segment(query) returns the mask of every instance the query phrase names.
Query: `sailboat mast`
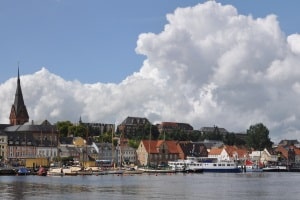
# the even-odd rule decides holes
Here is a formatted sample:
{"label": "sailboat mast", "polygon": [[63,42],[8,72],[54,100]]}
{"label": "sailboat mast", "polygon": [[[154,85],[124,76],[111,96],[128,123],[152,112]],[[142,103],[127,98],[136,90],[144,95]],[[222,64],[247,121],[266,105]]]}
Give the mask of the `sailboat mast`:
{"label": "sailboat mast", "polygon": [[151,162],[150,156],[151,156],[150,148],[151,140],[151,134],[152,136],[151,131],[151,123],[150,125],[150,131],[149,136],[149,140],[148,145],[149,143],[148,150],[148,166],[150,166]]}

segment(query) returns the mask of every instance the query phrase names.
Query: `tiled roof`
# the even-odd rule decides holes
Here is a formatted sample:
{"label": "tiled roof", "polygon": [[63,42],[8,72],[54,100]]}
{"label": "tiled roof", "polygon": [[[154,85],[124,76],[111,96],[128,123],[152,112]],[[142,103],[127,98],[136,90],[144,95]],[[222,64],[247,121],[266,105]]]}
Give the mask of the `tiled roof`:
{"label": "tiled roof", "polygon": [[286,158],[288,158],[288,150],[282,146],[278,146],[275,150],[277,152],[281,152],[282,156]]}
{"label": "tiled roof", "polygon": [[176,142],[174,141],[165,141],[168,147],[168,148],[169,153],[179,153],[178,149],[177,148]]}
{"label": "tiled roof", "polygon": [[[145,148],[148,153],[155,154],[160,152],[158,151],[160,146],[165,143],[167,145],[169,153],[179,153],[178,148],[177,150],[176,142],[174,141],[155,140],[142,140],[142,142]],[[150,152],[149,151],[150,149]]]}
{"label": "tiled roof", "polygon": [[295,154],[296,155],[300,155],[300,149],[298,148],[294,148]]}
{"label": "tiled roof", "polygon": [[208,154],[211,155],[220,155],[223,149],[221,148],[212,148]]}
{"label": "tiled roof", "polygon": [[183,142],[179,142],[180,147],[185,155],[188,156],[205,157],[207,157],[207,150],[203,143],[199,143]]}
{"label": "tiled roof", "polygon": [[239,148],[235,146],[231,146],[227,145],[224,147],[226,151],[230,157],[233,157],[234,154],[237,154],[239,158],[241,158],[245,157],[246,154],[247,156],[248,150],[243,148]]}

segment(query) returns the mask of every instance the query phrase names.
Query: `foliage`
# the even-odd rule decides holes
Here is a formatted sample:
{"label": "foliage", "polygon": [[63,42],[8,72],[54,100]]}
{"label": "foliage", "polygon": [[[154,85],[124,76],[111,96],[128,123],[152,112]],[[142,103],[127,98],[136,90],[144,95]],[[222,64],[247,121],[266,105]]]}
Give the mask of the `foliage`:
{"label": "foliage", "polygon": [[57,129],[60,135],[60,137],[67,137],[69,132],[69,127],[74,125],[69,121],[58,121],[56,124]]}
{"label": "foliage", "polygon": [[236,140],[235,134],[233,133],[227,133],[224,138],[224,144],[229,145],[234,145]]}
{"label": "foliage", "polygon": [[77,125],[75,125],[69,126],[68,133],[69,131],[69,135],[73,135],[75,137],[79,137],[86,138],[88,135],[87,129],[86,126],[85,126],[81,124]]}
{"label": "foliage", "polygon": [[269,137],[269,131],[267,127],[261,123],[257,123],[259,124],[251,125],[250,127],[247,131],[247,141],[246,139],[247,146],[256,150],[263,150],[264,148],[268,148],[272,147],[272,143]]}
{"label": "foliage", "polygon": [[140,142],[141,141],[131,139],[131,140],[128,141],[128,145],[133,148],[137,149]]}

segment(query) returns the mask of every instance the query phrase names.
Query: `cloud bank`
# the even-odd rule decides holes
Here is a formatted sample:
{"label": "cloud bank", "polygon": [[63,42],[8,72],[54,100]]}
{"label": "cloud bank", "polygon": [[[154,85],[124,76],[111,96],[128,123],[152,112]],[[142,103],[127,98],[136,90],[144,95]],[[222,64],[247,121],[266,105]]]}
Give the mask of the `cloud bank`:
{"label": "cloud bank", "polygon": [[[276,15],[269,15],[263,18],[255,18],[239,14],[235,7],[210,1],[192,7],[179,8],[166,16],[168,21],[163,30],[159,34],[149,33],[140,34],[137,42],[136,53],[147,56],[139,71],[134,73],[118,84],[105,84],[101,83],[85,84],[78,81],[68,81],[50,72],[44,67],[39,71],[33,74],[21,76],[21,82],[25,103],[29,112],[30,120],[39,121],[47,119],[51,122],[66,120],[78,122],[80,115],[85,122],[120,123],[128,116],[146,117],[153,123],[158,123],[164,121],[188,122],[196,129],[206,126],[216,125],[235,132],[244,132],[253,124],[260,122],[264,123],[270,130],[270,136],[273,141],[277,141],[281,139],[299,139],[300,125],[300,108],[299,104],[300,94],[300,34],[286,36],[280,27]],[[7,123],[16,88],[16,78],[12,78],[0,85],[0,123]]]}

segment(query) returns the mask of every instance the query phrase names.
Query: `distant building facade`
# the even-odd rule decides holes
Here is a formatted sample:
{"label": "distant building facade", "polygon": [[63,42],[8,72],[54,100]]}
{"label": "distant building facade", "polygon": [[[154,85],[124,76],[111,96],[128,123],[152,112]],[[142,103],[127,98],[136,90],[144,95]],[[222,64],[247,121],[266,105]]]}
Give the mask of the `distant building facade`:
{"label": "distant building facade", "polygon": [[225,135],[228,133],[230,133],[224,128],[220,128],[216,126],[212,126],[214,127],[202,127],[200,130],[200,131],[202,135],[205,134],[209,134],[218,133],[224,136]]}
{"label": "distant building facade", "polygon": [[139,134],[143,134],[147,125],[151,125],[151,124],[147,118],[135,117],[127,117],[117,128],[118,133],[123,135],[123,137],[128,138],[130,138],[130,136],[135,136]]}
{"label": "distant building facade", "polygon": [[83,125],[87,127],[89,136],[98,136],[104,133],[113,133],[115,130],[115,124],[98,123],[90,123],[82,122],[82,120],[80,116],[79,124]]}
{"label": "distant building facade", "polygon": [[158,130],[160,133],[161,134],[165,132],[167,133],[171,133],[175,131],[181,131],[186,132],[193,131],[193,127],[190,124],[186,123],[170,122],[162,122],[162,123],[157,125],[158,129]]}

